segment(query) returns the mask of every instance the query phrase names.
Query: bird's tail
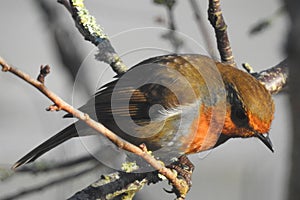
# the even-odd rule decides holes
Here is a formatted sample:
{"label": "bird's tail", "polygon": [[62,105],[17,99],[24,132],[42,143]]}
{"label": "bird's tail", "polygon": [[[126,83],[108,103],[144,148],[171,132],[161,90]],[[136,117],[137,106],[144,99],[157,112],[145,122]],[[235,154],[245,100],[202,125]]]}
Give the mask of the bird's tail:
{"label": "bird's tail", "polygon": [[19,167],[24,164],[31,162],[35,160],[42,155],[48,151],[54,148],[60,144],[74,137],[78,137],[78,134],[75,127],[75,124],[72,124],[44,142],[40,145],[35,148],[16,162],[12,167],[12,169],[15,169]]}

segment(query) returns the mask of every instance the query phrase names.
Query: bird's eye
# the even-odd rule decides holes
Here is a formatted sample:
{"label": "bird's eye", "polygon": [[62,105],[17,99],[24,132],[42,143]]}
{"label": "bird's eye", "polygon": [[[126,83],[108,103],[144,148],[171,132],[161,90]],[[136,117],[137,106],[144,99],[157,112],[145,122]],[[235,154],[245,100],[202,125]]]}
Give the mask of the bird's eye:
{"label": "bird's eye", "polygon": [[246,120],[247,118],[247,117],[243,110],[241,109],[236,109],[234,114],[237,119],[242,120]]}
{"label": "bird's eye", "polygon": [[227,93],[228,102],[230,103],[231,107],[231,119],[234,124],[239,127],[246,127],[249,125],[248,122],[248,117],[246,113],[242,102],[235,87],[233,85],[229,84],[227,85],[227,89],[228,95]]}
{"label": "bird's eye", "polygon": [[247,126],[248,124],[248,118],[245,112],[242,108],[235,108],[237,109],[233,109],[232,112],[231,117],[233,122],[238,126]]}

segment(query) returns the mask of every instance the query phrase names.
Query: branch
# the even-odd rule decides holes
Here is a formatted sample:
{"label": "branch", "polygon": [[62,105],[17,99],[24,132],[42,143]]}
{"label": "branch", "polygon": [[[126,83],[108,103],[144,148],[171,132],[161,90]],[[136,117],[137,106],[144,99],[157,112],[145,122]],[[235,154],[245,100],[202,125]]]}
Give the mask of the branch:
{"label": "branch", "polygon": [[[220,0],[209,0],[209,6],[208,13],[210,22],[214,28],[216,36],[218,49],[221,57],[221,61],[232,66],[236,66],[232,52],[227,32],[227,26],[224,20],[220,6]],[[253,71],[251,67],[247,64],[243,64],[244,68],[262,83],[271,94],[275,94],[279,92],[287,85],[288,75],[288,68],[287,59],[286,59],[275,66],[269,69],[262,71],[258,73]]]}
{"label": "branch", "polygon": [[215,33],[217,41],[217,46],[221,57],[221,61],[232,66],[236,66],[236,65],[230,44],[227,32],[227,26],[224,19],[221,9],[220,4],[220,0],[209,0],[208,16],[209,20],[215,31]]}
{"label": "branch", "polygon": [[176,24],[174,16],[174,8],[176,4],[176,0],[154,0],[153,2],[156,4],[164,6],[167,10],[168,20],[168,31],[162,35],[162,38],[169,41],[173,47],[175,53],[178,53],[180,48],[184,45],[184,41],[179,37],[176,31]]}
{"label": "branch", "polygon": [[[65,68],[66,67],[74,82],[78,71],[85,56],[84,56],[82,48],[78,48],[80,45],[76,38],[72,37],[73,25],[63,23],[65,21],[60,19],[63,17],[59,11],[60,6],[57,5],[50,1],[35,0],[35,3],[38,7],[40,12],[43,16],[43,23],[45,27],[46,27],[55,47],[55,51],[58,58],[62,63]],[[90,95],[92,92],[88,86],[88,82],[80,81],[80,85],[84,86],[82,91],[86,93],[84,94]]]}
{"label": "branch", "polygon": [[265,18],[260,20],[250,28],[249,33],[249,35],[256,35],[264,31],[269,28],[278,17],[282,16],[283,13],[285,13],[286,9],[284,6],[281,6],[271,15]]}
{"label": "branch", "polygon": [[136,192],[141,189],[144,185],[152,183],[156,183],[162,180],[156,171],[152,172],[144,173],[130,173],[118,172],[107,175],[102,175],[100,179],[81,191],[78,192],[68,199],[71,200],[75,200],[96,199],[113,199],[117,197],[128,197],[125,199],[132,199]]}
{"label": "branch", "polygon": [[28,195],[32,193],[37,192],[49,187],[54,186],[61,183],[68,181],[83,175],[91,172],[100,166],[97,164],[91,167],[80,171],[63,177],[60,177],[51,181],[28,189],[24,189],[24,190],[19,192],[15,194],[4,197],[0,197],[2,198],[0,200],[12,200],[23,196]]}
{"label": "branch", "polygon": [[75,22],[76,26],[79,31],[84,37],[87,40],[91,42],[98,47],[99,52],[96,56],[96,60],[97,59],[106,63],[110,65],[113,70],[118,74],[122,74],[126,72],[128,68],[123,62],[112,46],[108,37],[104,32],[102,28],[97,24],[95,18],[89,14],[89,11],[85,7],[83,1],[85,0],[69,0],[71,1],[63,0],[58,0],[59,3],[63,4],[72,15]]}
{"label": "branch", "polygon": [[90,155],[86,155],[72,160],[71,160],[60,163],[52,164],[52,162],[46,163],[33,164],[32,166],[23,166],[15,171],[17,173],[30,173],[34,174],[41,173],[45,173],[68,168],[83,164],[84,163],[90,162],[92,161],[96,162],[95,158]]}
{"label": "branch", "polygon": [[249,64],[245,63],[243,65],[244,68],[258,80],[262,83],[271,94],[275,94],[281,91],[287,86],[289,73],[288,70],[288,61],[289,60],[285,59],[273,67],[270,68],[257,73],[258,72],[253,72],[252,68]]}
{"label": "branch", "polygon": [[178,179],[176,175],[169,169],[164,166],[161,161],[156,160],[154,157],[149,154],[145,148],[141,148],[134,145],[124,140],[105,127],[105,126],[90,118],[87,114],[80,111],[74,108],[69,104],[64,101],[54,93],[47,88],[44,84],[32,78],[27,74],[19,70],[8,65],[5,60],[0,57],[0,64],[2,67],[2,71],[6,72],[10,72],[15,75],[19,77],[36,88],[47,97],[54,103],[50,110],[63,110],[67,112],[73,116],[85,122],[89,126],[98,132],[101,133],[121,149],[131,152],[143,158],[147,162],[155,169],[161,174],[165,176],[178,191],[180,191],[180,197],[185,197],[186,193],[188,192],[189,188],[188,184],[184,181]]}
{"label": "branch", "polygon": [[[122,197],[123,200],[125,196],[130,200],[136,192],[143,188],[143,186],[156,183],[165,179],[159,175],[158,171],[151,171],[153,172],[139,173],[132,173],[118,172],[107,175],[102,175],[100,179],[86,188],[70,197],[69,200],[74,200],[97,199],[114,199],[117,197]],[[176,171],[179,178],[184,179],[188,184],[191,188],[191,176],[194,169],[194,165],[190,162],[186,156],[181,156],[178,161],[176,161],[168,166],[170,168]],[[178,191],[175,187],[169,193],[176,193],[179,197]],[[180,197],[177,199],[185,199]]]}
{"label": "branch", "polygon": [[31,165],[22,166],[22,167],[17,169],[13,171],[13,170],[6,168],[0,168],[0,181],[3,181],[13,177],[14,176],[24,173],[35,174],[51,172],[58,170],[60,170],[73,167],[79,165],[89,162],[93,161],[96,162],[95,158],[90,155],[86,155],[75,159],[66,161],[61,163],[49,162],[39,161],[41,162],[36,162]]}

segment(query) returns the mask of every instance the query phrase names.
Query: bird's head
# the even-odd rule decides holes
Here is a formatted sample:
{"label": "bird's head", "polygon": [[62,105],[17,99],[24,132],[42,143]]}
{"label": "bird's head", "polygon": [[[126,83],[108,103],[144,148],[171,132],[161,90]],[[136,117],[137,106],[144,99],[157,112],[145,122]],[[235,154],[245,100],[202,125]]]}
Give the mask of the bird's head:
{"label": "bird's head", "polygon": [[227,111],[224,126],[218,143],[222,143],[231,137],[240,137],[244,138],[251,137],[257,137],[273,152],[272,144],[268,136],[268,134],[274,115],[274,104],[271,95],[261,83],[252,76],[250,74],[229,66],[225,66],[221,64],[217,64],[223,78],[227,93]]}

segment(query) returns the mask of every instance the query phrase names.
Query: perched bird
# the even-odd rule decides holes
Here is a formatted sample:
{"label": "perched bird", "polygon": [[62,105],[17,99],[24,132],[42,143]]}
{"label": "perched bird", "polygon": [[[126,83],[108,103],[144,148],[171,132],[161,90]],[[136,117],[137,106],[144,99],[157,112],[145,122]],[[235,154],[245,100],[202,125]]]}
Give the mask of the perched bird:
{"label": "perched bird", "polygon": [[[94,97],[79,109],[89,114],[94,113],[97,120],[122,138],[136,145],[146,144],[147,148],[161,157],[168,158],[185,154],[191,154],[214,148],[231,138],[244,138],[255,137],[259,139],[273,152],[272,144],[268,136],[274,113],[274,104],[270,94],[263,85],[251,75],[238,69],[213,60],[205,56],[192,54],[180,55],[175,54],[155,57],[145,60],[133,67],[125,73],[117,76],[115,80],[101,87]],[[90,127],[79,128],[75,122],[34,149],[16,162],[12,168],[16,168],[26,163],[31,162],[58,145],[74,137],[93,134]],[[69,114],[64,117],[73,117]]]}

